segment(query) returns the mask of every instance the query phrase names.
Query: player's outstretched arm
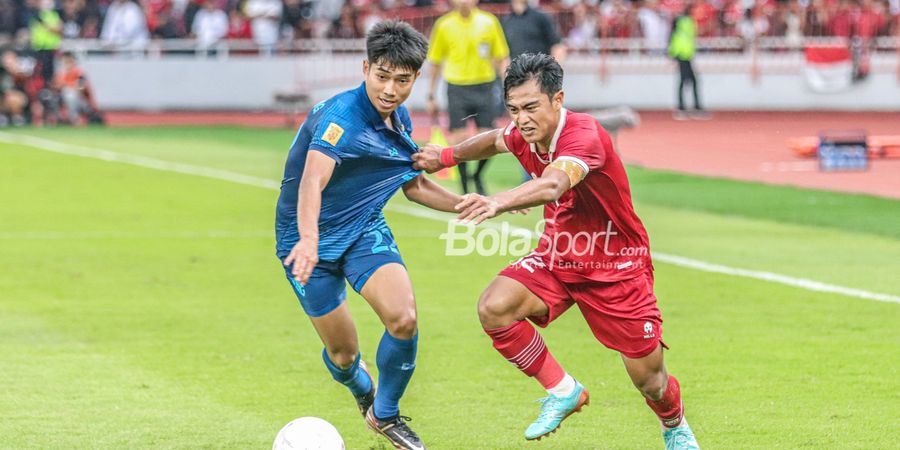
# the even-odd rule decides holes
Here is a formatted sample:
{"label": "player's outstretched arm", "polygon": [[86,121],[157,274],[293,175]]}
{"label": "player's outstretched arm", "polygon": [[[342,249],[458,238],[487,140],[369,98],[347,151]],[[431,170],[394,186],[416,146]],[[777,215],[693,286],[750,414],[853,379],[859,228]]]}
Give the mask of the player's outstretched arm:
{"label": "player's outstretched arm", "polygon": [[497,154],[509,151],[503,139],[503,129],[496,129],[481,133],[466,140],[455,146],[445,148],[434,144],[428,144],[412,155],[413,161],[413,167],[417,170],[424,170],[429,173],[433,173],[441,169],[453,166],[460,162],[487,159]]}
{"label": "player's outstretched arm", "polygon": [[403,185],[403,192],[408,199],[414,202],[433,209],[448,212],[457,212],[454,208],[463,198],[459,195],[451,192],[424,176],[425,175],[420,175]]}
{"label": "player's outstretched arm", "polygon": [[487,197],[476,194],[466,194],[463,199],[455,208],[459,213],[458,219],[462,220],[473,221],[477,224],[505,212],[538,206],[558,200],[564,193],[576,185],[587,175],[582,165],[569,161],[557,160],[545,169],[541,177],[529,181],[511,190]]}
{"label": "player's outstretched arm", "polygon": [[307,282],[314,268],[318,262],[318,249],[319,233],[318,224],[321,207],[321,194],[332,176],[336,161],[322,153],[311,149],[307,155],[305,166],[299,186],[299,190],[297,210],[298,216],[298,228],[300,239],[283,262],[287,266],[293,264],[292,274],[296,280],[303,284]]}

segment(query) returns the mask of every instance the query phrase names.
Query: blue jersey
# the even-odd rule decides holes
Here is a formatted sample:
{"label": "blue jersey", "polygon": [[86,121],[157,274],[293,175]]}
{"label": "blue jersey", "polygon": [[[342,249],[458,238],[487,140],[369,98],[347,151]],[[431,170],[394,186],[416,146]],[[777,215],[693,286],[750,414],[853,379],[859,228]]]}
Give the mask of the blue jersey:
{"label": "blue jersey", "polygon": [[383,207],[402,185],[416,177],[420,173],[412,168],[411,155],[419,149],[411,138],[412,126],[407,108],[400,106],[392,115],[393,129],[388,126],[369,100],[363,83],[358,88],[341,93],[315,106],[299,130],[290,149],[285,168],[276,214],[277,249],[280,258],[286,256],[296,242],[298,190],[308,151],[318,151],[335,160],[336,164],[332,177],[323,191],[319,223],[319,258],[323,261],[337,261],[359,236],[374,228],[384,227]]}

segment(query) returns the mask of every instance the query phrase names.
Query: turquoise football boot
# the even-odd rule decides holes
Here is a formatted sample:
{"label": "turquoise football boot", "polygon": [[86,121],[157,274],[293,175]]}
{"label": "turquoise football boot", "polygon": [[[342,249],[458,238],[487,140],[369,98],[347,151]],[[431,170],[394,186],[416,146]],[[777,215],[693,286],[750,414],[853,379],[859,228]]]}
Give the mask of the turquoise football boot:
{"label": "turquoise football boot", "polygon": [[663,430],[663,436],[666,450],[700,450],[699,445],[686,419],[684,419],[679,427]]}
{"label": "turquoise football boot", "polygon": [[589,394],[582,384],[576,381],[576,386],[572,394],[566,397],[558,397],[551,395],[540,400],[542,404],[540,416],[525,430],[525,436],[527,440],[538,440],[557,430],[563,420],[573,413],[581,411],[582,407],[589,404]]}

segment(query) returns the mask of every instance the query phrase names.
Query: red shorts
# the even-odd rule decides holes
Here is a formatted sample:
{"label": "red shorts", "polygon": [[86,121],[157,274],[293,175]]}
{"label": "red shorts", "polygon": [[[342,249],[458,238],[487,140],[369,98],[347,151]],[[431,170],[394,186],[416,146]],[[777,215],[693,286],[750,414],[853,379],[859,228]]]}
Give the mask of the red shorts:
{"label": "red shorts", "polygon": [[619,352],[629,358],[640,358],[648,355],[660,345],[667,348],[662,341],[662,319],[653,290],[653,276],[652,268],[631,279],[614,282],[601,282],[591,281],[565,284],[558,280],[552,271],[539,261],[540,257],[532,254],[512,264],[499,273],[522,284],[544,302],[549,310],[548,314],[540,317],[532,316],[527,318],[540,327],[545,327],[573,305],[577,304],[595,337],[605,346]]}

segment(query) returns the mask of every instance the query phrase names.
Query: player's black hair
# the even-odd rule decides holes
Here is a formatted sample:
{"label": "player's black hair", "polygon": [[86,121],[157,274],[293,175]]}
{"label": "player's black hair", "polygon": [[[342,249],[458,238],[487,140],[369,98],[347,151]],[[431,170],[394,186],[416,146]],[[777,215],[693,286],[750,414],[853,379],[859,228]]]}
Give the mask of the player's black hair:
{"label": "player's black hair", "polygon": [[422,66],[426,58],[428,47],[428,42],[424,35],[417,31],[408,24],[398,20],[385,20],[375,25],[368,33],[366,39],[367,57],[370,64],[384,64],[398,68],[407,68],[417,72]]}
{"label": "player's black hair", "polygon": [[556,93],[562,90],[563,76],[563,70],[557,61],[551,56],[543,54],[524,53],[513,60],[507,69],[504,84],[504,97],[508,97],[509,90],[533,79],[537,80],[542,92],[552,98]]}

